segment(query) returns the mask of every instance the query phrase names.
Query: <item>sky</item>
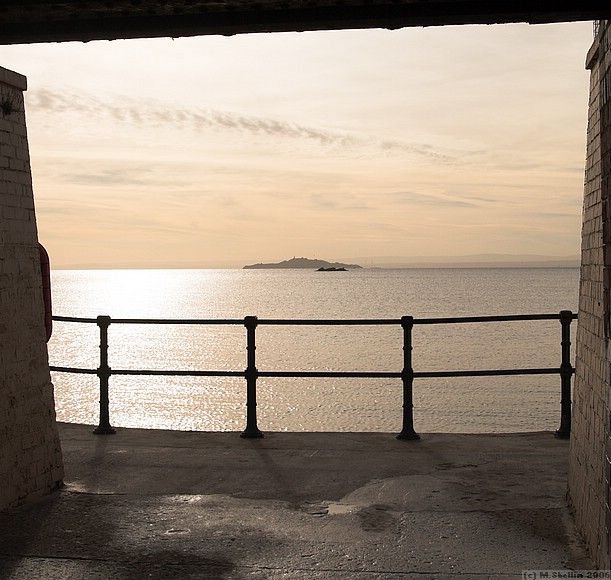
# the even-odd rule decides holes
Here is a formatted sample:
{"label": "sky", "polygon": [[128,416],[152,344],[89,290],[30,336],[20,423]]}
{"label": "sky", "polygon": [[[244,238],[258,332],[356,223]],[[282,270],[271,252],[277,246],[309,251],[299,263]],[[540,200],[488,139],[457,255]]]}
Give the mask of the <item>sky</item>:
{"label": "sky", "polygon": [[525,24],[266,34],[7,46],[0,47],[0,65],[28,76],[26,109],[39,237],[49,252],[53,268],[174,267],[237,267],[254,262],[279,261],[298,256],[331,260],[361,260],[373,266],[385,256],[460,256],[485,253],[572,256],[579,255],[589,76],[584,60],[593,38],[591,22],[542,25]]}

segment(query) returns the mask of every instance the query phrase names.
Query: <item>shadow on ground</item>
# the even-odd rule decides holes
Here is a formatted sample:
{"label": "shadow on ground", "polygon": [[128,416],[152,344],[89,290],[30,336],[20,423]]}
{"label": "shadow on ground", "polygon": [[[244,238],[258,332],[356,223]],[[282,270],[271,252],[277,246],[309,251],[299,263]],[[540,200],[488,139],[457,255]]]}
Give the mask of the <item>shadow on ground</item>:
{"label": "shadow on ground", "polygon": [[268,433],[264,439],[242,440],[237,433],[196,433],[125,429],[112,436],[94,436],[89,426],[61,424],[60,430],[66,470],[66,486],[59,492],[36,503],[0,515],[0,577],[15,580],[38,578],[220,578],[485,578],[522,578],[522,569],[590,569],[587,554],[573,524],[565,499],[568,443],[548,433],[485,435],[427,434],[419,441],[399,441],[390,433]]}

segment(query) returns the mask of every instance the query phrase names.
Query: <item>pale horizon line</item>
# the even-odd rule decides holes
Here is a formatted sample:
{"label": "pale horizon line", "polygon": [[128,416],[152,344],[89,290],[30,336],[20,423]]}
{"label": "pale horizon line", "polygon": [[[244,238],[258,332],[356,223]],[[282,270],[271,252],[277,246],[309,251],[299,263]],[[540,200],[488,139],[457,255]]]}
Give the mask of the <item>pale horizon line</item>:
{"label": "pale horizon line", "polygon": [[[558,256],[542,254],[488,254],[468,254],[449,256],[438,255],[430,256],[374,256],[330,259],[325,261],[357,264],[366,269],[375,268],[401,269],[405,268],[442,267],[479,267],[483,268],[506,267],[580,267],[580,254]],[[194,261],[184,262],[169,261],[157,262],[146,261],[130,262],[122,262],[111,264],[93,262],[85,263],[59,264],[51,264],[52,270],[104,270],[127,269],[241,269],[248,264],[257,263],[276,263],[284,261],[290,258],[251,261],[223,260],[216,263],[208,261],[199,263]],[[310,259],[324,259],[316,257]]]}

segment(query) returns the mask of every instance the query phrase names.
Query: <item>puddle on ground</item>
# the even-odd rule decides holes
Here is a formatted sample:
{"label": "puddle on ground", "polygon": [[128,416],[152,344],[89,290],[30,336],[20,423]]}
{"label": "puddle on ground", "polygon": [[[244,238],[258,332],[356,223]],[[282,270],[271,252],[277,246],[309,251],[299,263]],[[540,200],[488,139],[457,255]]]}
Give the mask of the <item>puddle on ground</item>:
{"label": "puddle on ground", "polygon": [[171,528],[167,530],[166,529],[165,535],[182,535],[189,534],[191,530],[186,528],[185,529],[175,528]]}
{"label": "puddle on ground", "polygon": [[328,515],[338,515],[350,513],[357,509],[358,506],[336,503],[330,503],[328,506]]}
{"label": "puddle on ground", "polygon": [[316,517],[323,517],[329,515],[339,515],[351,513],[359,508],[359,506],[340,503],[328,503],[324,502],[318,503],[311,503],[308,502],[300,507],[309,514]]}

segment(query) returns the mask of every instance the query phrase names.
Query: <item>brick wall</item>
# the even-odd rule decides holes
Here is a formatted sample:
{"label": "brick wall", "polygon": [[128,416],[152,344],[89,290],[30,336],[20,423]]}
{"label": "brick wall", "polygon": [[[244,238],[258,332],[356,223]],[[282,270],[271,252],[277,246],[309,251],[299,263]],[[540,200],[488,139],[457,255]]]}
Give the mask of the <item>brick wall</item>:
{"label": "brick wall", "polygon": [[611,48],[611,22],[607,21],[599,36],[599,73],[600,81],[599,87],[600,113],[600,167],[601,197],[603,201],[604,281],[604,297],[605,311],[604,326],[607,345],[607,357],[605,369],[607,373],[606,396],[603,409],[604,415],[601,424],[605,429],[600,433],[605,439],[605,456],[604,491],[603,496],[605,511],[605,534],[603,538],[604,567],[611,570],[611,415],[611,350],[609,346],[609,339],[611,335]]}
{"label": "brick wall", "polygon": [[61,453],[55,421],[53,385],[50,380],[45,334],[41,275],[23,96],[26,85],[25,77],[0,67],[0,480],[1,484],[0,509],[10,507],[47,493],[62,482],[63,472]]}
{"label": "brick wall", "polygon": [[611,83],[611,56],[609,49],[611,30],[607,21],[602,21],[587,59],[587,68],[591,71],[587,150],[583,213],[581,278],[576,351],[576,371],[573,398],[573,412],[569,467],[569,498],[573,507],[577,525],[588,544],[595,562],[600,569],[609,569],[609,517],[610,448],[608,444],[611,429],[609,412],[611,408],[609,329],[611,309],[611,193],[610,189],[611,167],[611,128],[609,90]]}

